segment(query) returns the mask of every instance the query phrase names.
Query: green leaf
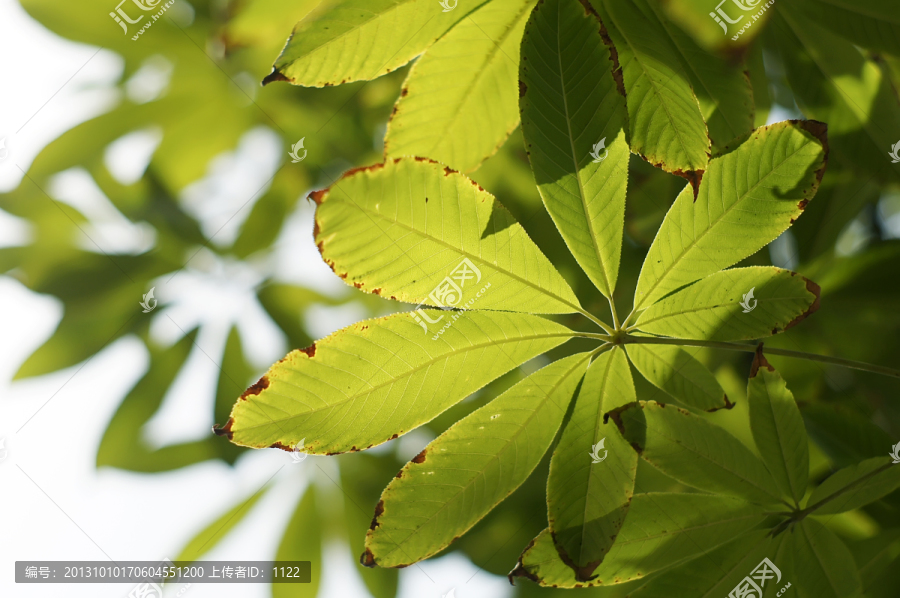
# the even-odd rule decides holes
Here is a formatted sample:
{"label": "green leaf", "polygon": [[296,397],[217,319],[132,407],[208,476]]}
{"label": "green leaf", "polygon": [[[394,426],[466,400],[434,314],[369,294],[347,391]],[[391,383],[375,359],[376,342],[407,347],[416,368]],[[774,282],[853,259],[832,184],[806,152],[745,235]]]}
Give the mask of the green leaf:
{"label": "green leaf", "polygon": [[889,456],[868,459],[862,462],[839,470],[831,475],[813,491],[807,503],[809,509],[832,496],[835,496],[814,510],[815,515],[835,514],[860,508],[885,496],[900,487],[900,466],[896,466]]}
{"label": "green leaf", "polygon": [[628,110],[631,149],[668,172],[685,172],[705,170],[709,161],[710,143],[700,106],[680,61],[664,29],[644,0],[591,0],[591,5],[599,11],[616,50],[624,81]]}
{"label": "green leaf", "polygon": [[566,328],[536,316],[495,312],[432,312],[432,317],[442,313],[442,323],[449,327],[436,339],[422,330],[409,312],[357,323],[341,330],[303,350],[295,350],[274,366],[236,402],[228,423],[218,431],[240,445],[260,448],[274,445],[295,446],[303,439],[306,454],[325,454],[362,450],[409,432],[504,373],[564,342],[573,334]]}
{"label": "green leaf", "polygon": [[310,484],[297,504],[295,510],[286,526],[275,556],[275,561],[311,561],[311,583],[290,584],[282,583],[271,584],[273,598],[315,598],[318,592],[322,573],[322,518],[321,511],[317,509],[316,488]]}
{"label": "green leaf", "polygon": [[792,499],[798,509],[807,489],[809,468],[809,442],[801,415],[793,396],[782,377],[765,359],[760,343],[753,363],[748,384],[748,397],[751,430],[757,447],[763,460],[783,495]]}
{"label": "green leaf", "polygon": [[585,12],[583,5],[566,0],[546,0],[533,12],[523,37],[519,104],[526,147],[543,202],[570,250],[593,283],[607,297],[611,297],[615,287],[620,261],[630,152],[624,130],[626,120],[625,101],[617,90],[611,71],[610,53],[604,43],[596,16]]}
{"label": "green leaf", "polygon": [[[767,2],[763,0],[743,0],[740,6],[746,6],[747,10],[740,9],[737,2],[711,3],[707,0],[667,0],[660,3],[666,14],[677,24],[694,38],[702,47],[726,56],[739,56],[764,28],[765,23],[771,13],[767,9]],[[719,21],[715,20],[716,12],[719,7],[729,19],[724,20],[719,12]],[[759,19],[753,20],[754,14]],[[737,21],[731,24],[728,20]]]}
{"label": "green leaf", "polygon": [[433,0],[336,0],[322,3],[294,27],[293,33],[275,63],[273,72],[263,82],[286,80],[297,85],[319,87],[363,80],[370,80],[401,67],[426,50],[466,16],[485,2],[478,1],[448,12],[442,12],[440,3]]}
{"label": "green leaf", "polygon": [[858,598],[861,587],[861,582],[858,569],[852,554],[844,543],[829,529],[815,520],[805,519],[791,531],[784,553],[787,561],[793,563],[785,569],[792,572],[794,579],[789,579],[799,598]]}
{"label": "green leaf", "polygon": [[823,451],[831,462],[838,468],[854,464],[865,459],[885,454],[883,449],[892,444],[890,435],[874,423],[870,418],[847,406],[829,403],[825,404],[819,403],[803,404],[802,413],[806,429],[810,437]]}
{"label": "green leaf", "polygon": [[751,267],[725,270],[708,276],[668,296],[646,309],[637,320],[636,325],[642,331],[658,335],[687,339],[736,341],[760,338],[781,332],[797,324],[818,309],[821,290],[817,284],[792,272],[773,267]]}
{"label": "green leaf", "polygon": [[195,562],[214,548],[246,517],[260,499],[265,495],[269,488],[265,487],[246,499],[241,499],[238,503],[196,534],[180,552],[174,560],[176,562]]}
{"label": "green leaf", "polygon": [[519,123],[516,94],[520,44],[526,21],[534,5],[535,0],[493,0],[475,11],[430,48],[412,67],[390,120],[385,141],[385,156],[410,156],[429,157],[464,172],[473,171],[499,148]]}
{"label": "green leaf", "polygon": [[532,374],[483,407],[477,410],[444,432],[401,470],[384,491],[367,537],[363,563],[370,566],[395,567],[409,565],[437,553],[463,534],[517,488],[534,470],[554,438],[588,363],[589,354],[583,352],[558,361]]}
{"label": "green leaf", "polygon": [[[570,287],[505,208],[473,181],[434,162],[401,158],[378,166],[352,171],[329,190],[313,195],[317,202],[315,238],[324,259],[346,282],[363,290],[397,300],[428,305],[545,313],[568,313],[582,309]],[[448,296],[438,291],[438,285],[451,292]],[[463,266],[468,273],[458,273]]]}
{"label": "green leaf", "polygon": [[759,504],[769,505],[780,502],[774,480],[760,459],[728,432],[685,410],[652,402],[641,402],[640,407],[627,408],[613,416],[623,435],[646,461],[667,475],[689,486],[706,491],[742,497]]}
{"label": "green leaf", "polygon": [[875,175],[879,181],[898,180],[897,170],[887,154],[900,137],[900,103],[888,77],[878,63],[863,56],[855,46],[808,19],[805,14],[793,8],[791,3],[784,3],[784,7],[774,12],[771,32],[768,38],[779,51],[790,86],[798,106],[806,116],[828,123],[828,132],[831,148],[840,164],[852,165],[856,172]]}
{"label": "green leaf", "polygon": [[770,530],[752,530],[742,535],[733,541],[679,566],[670,568],[633,593],[627,598],[671,598],[677,596],[689,596],[693,598],[717,598],[726,596],[765,558],[774,558],[776,551],[784,536],[775,539],[769,538]]}
{"label": "green leaf", "polygon": [[713,150],[718,150],[734,139],[750,133],[754,127],[754,100],[749,78],[742,62],[734,63],[706,51],[668,18],[663,7],[652,0],[646,3],[645,14],[654,16],[654,25],[658,22],[661,31],[665,32],[677,54],[699,103],[703,118],[706,123]]}
{"label": "green leaf", "polygon": [[[627,359],[622,349],[613,349],[599,355],[590,366],[577,396],[573,413],[552,456],[547,486],[548,518],[554,541],[563,560],[575,569],[577,579],[587,580],[609,551],[625,519],[634,489],[638,458],[611,423],[606,425],[604,414],[623,405],[635,402],[636,396]],[[592,454],[603,460],[595,464]]]}
{"label": "green leaf", "polygon": [[635,295],[635,308],[639,310],[678,288],[726,268],[751,255],[776,238],[800,215],[808,202],[815,194],[826,164],[827,146],[825,125],[812,121],[786,121],[758,129],[733,149],[711,161],[701,181],[696,199],[690,184],[684,188],[669,211],[644,261]]}
{"label": "green leaf", "polygon": [[630,360],[641,374],[656,387],[662,390],[684,405],[705,411],[712,411],[733,406],[719,383],[711,372],[689,352],[683,348],[669,345],[627,344],[626,349]]}
{"label": "green leaf", "polygon": [[542,586],[569,588],[622,583],[641,578],[721,545],[761,523],[765,518],[760,508],[735,498],[702,494],[647,493],[634,495],[626,520],[612,549],[598,568],[594,572],[597,577],[589,582],[578,581],[573,570],[561,560],[554,545],[549,528],[543,531],[524,552],[510,577],[528,577]]}
{"label": "green leaf", "polygon": [[900,56],[900,14],[895,3],[890,0],[868,0],[862,3],[851,0],[800,0],[790,3],[799,9],[807,19],[816,21],[833,33],[841,36],[859,46]]}

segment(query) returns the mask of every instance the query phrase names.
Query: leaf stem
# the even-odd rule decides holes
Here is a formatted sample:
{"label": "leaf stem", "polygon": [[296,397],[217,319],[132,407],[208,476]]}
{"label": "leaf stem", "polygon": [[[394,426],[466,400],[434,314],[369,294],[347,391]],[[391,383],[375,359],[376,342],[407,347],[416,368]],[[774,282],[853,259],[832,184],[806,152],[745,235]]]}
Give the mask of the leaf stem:
{"label": "leaf stem", "polygon": [[611,328],[601,320],[585,310],[579,308],[577,311],[592,321],[610,335],[614,334],[614,329]]}
{"label": "leaf stem", "polygon": [[612,296],[607,297],[611,311],[615,331],[616,330],[620,330],[621,328],[617,314],[614,301]]}
{"label": "leaf stem", "polygon": [[[885,367],[851,360],[797,351],[766,347],[765,351],[768,354],[799,358],[864,371],[875,373],[900,379],[900,370]],[[641,344],[658,344],[717,348],[736,351],[755,352],[757,346],[748,344],[724,342],[651,337],[638,337],[626,335],[620,340],[624,344],[628,343]]]}

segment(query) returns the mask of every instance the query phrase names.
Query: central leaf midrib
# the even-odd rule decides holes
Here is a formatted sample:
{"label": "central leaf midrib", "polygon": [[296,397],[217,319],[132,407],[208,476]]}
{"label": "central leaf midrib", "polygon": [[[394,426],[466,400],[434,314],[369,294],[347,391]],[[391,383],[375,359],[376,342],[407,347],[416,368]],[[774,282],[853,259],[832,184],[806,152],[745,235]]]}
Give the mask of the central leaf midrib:
{"label": "central leaf midrib", "polygon": [[568,135],[576,180],[579,191],[579,196],[596,258],[605,283],[607,293],[612,294],[610,280],[598,245],[593,223],[588,208],[584,186],[581,177],[577,154],[574,143],[574,137],[572,131],[572,125],[569,111],[567,89],[565,82],[562,58],[562,49],[560,45],[560,32],[559,25],[561,18],[562,3],[558,4],[556,40],[559,76]]}
{"label": "central leaf midrib", "polygon": [[[554,333],[510,338],[478,344],[471,345],[463,349],[455,349],[417,366],[398,376],[377,385],[372,385],[364,392],[359,391],[345,398],[325,406],[257,425],[245,427],[241,430],[248,430],[261,427],[273,423],[288,421],[298,417],[305,416],[327,410],[357,399],[365,394],[370,394],[385,386],[396,383],[397,380],[408,377],[425,367],[429,367],[440,361],[468,351],[497,346],[502,344],[559,337],[574,337],[574,332],[570,331],[563,333]],[[284,369],[291,372],[300,371],[285,366]],[[264,389],[263,394],[275,394]]]}
{"label": "central leaf midrib", "polygon": [[[483,476],[485,467],[478,471],[466,485],[461,487],[459,491],[451,497],[429,517],[400,542],[395,542],[388,537],[389,541],[395,544],[395,547],[383,555],[385,557],[400,549],[402,543],[407,541],[411,538],[419,533],[424,527],[446,508],[461,494],[468,489],[471,485],[479,476]],[[513,444],[512,440],[516,439],[526,428],[528,423],[537,415],[539,408],[536,408],[528,417],[523,425],[521,425],[500,450],[487,462],[489,463],[499,458],[499,456]],[[563,374],[546,394],[542,406],[551,396],[580,365],[586,359],[590,358],[589,354],[578,360],[570,369]]]}
{"label": "central leaf midrib", "polygon": [[[676,266],[699,241],[703,239],[719,222],[723,218],[746,199],[749,194],[755,190],[758,186],[808,145],[809,139],[806,143],[800,146],[777,165],[768,172],[749,188],[730,205],[697,236],[681,252],[668,266],[664,272],[643,295],[643,296],[633,310],[639,311],[653,292],[672,272]],[[705,177],[701,183],[701,187],[709,180]],[[706,197],[708,204],[709,191],[707,191]],[[785,132],[791,130],[786,128]],[[675,224],[680,230],[680,226]]]}
{"label": "central leaf midrib", "polygon": [[[735,308],[734,302],[709,306],[685,309],[658,316],[647,320],[639,318],[636,323],[638,327],[670,318],[698,312],[709,311],[724,308]],[[776,297],[778,298],[758,299],[757,303],[770,303],[802,300],[802,297]]]}

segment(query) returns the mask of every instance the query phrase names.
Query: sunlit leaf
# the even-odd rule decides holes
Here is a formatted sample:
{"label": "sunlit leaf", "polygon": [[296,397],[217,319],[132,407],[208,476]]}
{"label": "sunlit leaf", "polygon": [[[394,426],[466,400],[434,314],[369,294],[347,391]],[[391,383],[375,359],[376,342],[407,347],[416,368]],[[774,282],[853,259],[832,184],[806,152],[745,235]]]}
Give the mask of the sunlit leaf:
{"label": "sunlit leaf", "polygon": [[671,291],[737,263],[776,238],[799,216],[816,191],[824,172],[827,150],[824,125],[812,121],[786,121],[758,129],[735,147],[711,161],[699,187],[696,199],[690,184],[683,190],[668,213],[645,259],[635,294],[635,308],[640,309],[653,303]]}
{"label": "sunlit leaf", "polygon": [[545,206],[574,256],[598,289],[607,297],[611,297],[617,281],[621,250],[630,152],[625,137],[625,101],[616,88],[609,49],[605,46],[597,17],[585,11],[579,3],[562,0],[549,0],[540,4],[530,19],[523,38],[520,89],[523,134],[532,169]]}
{"label": "sunlit leaf", "polygon": [[581,309],[573,291],[510,214],[490,195],[469,179],[436,163],[411,159],[389,160],[385,165],[352,171],[325,193],[317,194],[316,241],[325,260],[346,282],[362,290],[401,301],[426,305],[547,313],[567,313]]}
{"label": "sunlit leaf", "polygon": [[278,444],[293,447],[303,440],[305,453],[322,454],[363,450],[406,433],[431,419],[500,375],[567,340],[572,334],[567,328],[535,316],[503,313],[431,311],[431,317],[442,317],[440,324],[447,328],[439,335],[424,331],[409,312],[363,322],[347,327],[303,350],[295,350],[274,366],[236,402],[228,423],[219,433],[227,434],[236,444],[261,448]]}
{"label": "sunlit leaf", "polygon": [[555,436],[568,406],[587,366],[589,354],[576,354],[541,369],[453,426],[431,443],[398,473],[383,493],[367,536],[364,564],[388,567],[406,566],[438,552],[466,531],[518,487],[538,464]]}
{"label": "sunlit leaf", "polygon": [[643,312],[635,324],[639,329],[652,334],[689,339],[708,340],[744,340],[760,338],[781,332],[795,325],[817,310],[819,306],[820,289],[817,284],[792,272],[772,267],[751,267],[725,270],[706,277],[662,299]]}
{"label": "sunlit leaf", "polygon": [[525,23],[534,5],[534,0],[492,0],[473,12],[430,48],[411,69],[388,125],[385,147],[385,156],[418,156],[431,158],[464,172],[473,171],[498,149],[519,122],[516,96],[520,45]]}

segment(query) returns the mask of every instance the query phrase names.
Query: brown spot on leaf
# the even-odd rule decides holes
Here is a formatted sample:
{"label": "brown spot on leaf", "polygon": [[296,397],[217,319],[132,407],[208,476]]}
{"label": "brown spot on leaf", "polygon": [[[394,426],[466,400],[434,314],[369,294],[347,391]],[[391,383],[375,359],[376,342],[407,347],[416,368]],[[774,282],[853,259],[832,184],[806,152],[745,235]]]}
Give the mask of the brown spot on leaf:
{"label": "brown spot on leaf", "polygon": [[317,347],[315,342],[310,346],[306,348],[300,349],[299,348],[299,352],[306,354],[309,358],[313,358],[315,356]]}
{"label": "brown spot on leaf", "polygon": [[269,386],[269,381],[266,375],[263,375],[257,382],[251,386],[240,396],[239,400],[246,400],[249,396],[253,396],[258,395]]}
{"label": "brown spot on leaf", "polygon": [[766,368],[770,371],[775,371],[775,369],[766,359],[763,353],[763,343],[759,343],[756,350],[754,359],[751,366],[750,378],[756,377],[761,366]]}
{"label": "brown spot on leaf", "polygon": [[276,442],[269,446],[271,447],[268,448],[274,448],[283,450],[289,452],[293,452],[293,448],[284,444],[280,442]]}
{"label": "brown spot on leaf", "polygon": [[[701,170],[693,171],[688,171],[676,170],[671,173],[685,179],[692,185],[694,197],[694,202],[696,202],[698,195],[701,182],[705,171]],[[668,170],[663,163],[655,165],[664,170]]]}
{"label": "brown spot on leaf", "polygon": [[415,463],[419,464],[424,463],[426,459],[427,449],[422,450],[417,456],[412,459],[412,462]]}
{"label": "brown spot on leaf", "polygon": [[374,516],[370,525],[370,530],[375,530],[380,524],[377,519],[384,513],[384,501],[380,499],[376,506]]}
{"label": "brown spot on leaf", "polygon": [[219,436],[226,436],[229,440],[233,440],[233,433],[232,429],[234,422],[233,418],[229,418],[224,426],[220,427],[217,424],[213,426],[212,430],[215,435]]}
{"label": "brown spot on leaf", "polygon": [[395,476],[395,478],[399,479],[402,478],[404,471],[402,468]]}
{"label": "brown spot on leaf", "polygon": [[360,564],[368,568],[376,568],[376,562],[372,553],[367,547],[365,551],[360,558]]}
{"label": "brown spot on leaf", "polygon": [[398,434],[396,433],[390,437],[390,441],[391,440],[398,438]]}
{"label": "brown spot on leaf", "polygon": [[407,96],[409,92],[408,88],[406,87],[404,87],[401,91],[400,97],[402,98]]}
{"label": "brown spot on leaf", "polygon": [[821,289],[819,285],[812,281],[804,278],[806,285],[806,289],[815,296],[814,302],[810,306],[808,309],[798,316],[785,326],[785,330],[789,329],[805,319],[818,310],[820,305]]}
{"label": "brown spot on leaf", "polygon": [[527,85],[521,80],[519,80],[519,96],[520,98],[524,97],[527,92]]}
{"label": "brown spot on leaf", "polygon": [[457,172],[455,171],[450,168],[446,166],[443,168],[445,176],[448,176]]}
{"label": "brown spot on leaf", "polygon": [[381,296],[382,290],[381,288],[373,288],[371,292],[376,295]]}
{"label": "brown spot on leaf", "polygon": [[266,76],[261,83],[263,87],[273,82],[281,81],[285,81],[290,82],[290,80],[282,73],[276,69],[273,69],[272,73]]}
{"label": "brown spot on leaf", "polygon": [[[358,289],[363,289],[363,283],[357,281],[353,283],[353,286]],[[344,278],[346,277],[346,273],[345,275],[341,277]]]}

